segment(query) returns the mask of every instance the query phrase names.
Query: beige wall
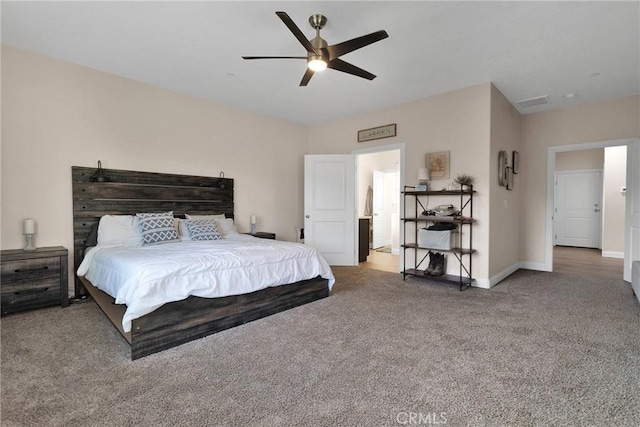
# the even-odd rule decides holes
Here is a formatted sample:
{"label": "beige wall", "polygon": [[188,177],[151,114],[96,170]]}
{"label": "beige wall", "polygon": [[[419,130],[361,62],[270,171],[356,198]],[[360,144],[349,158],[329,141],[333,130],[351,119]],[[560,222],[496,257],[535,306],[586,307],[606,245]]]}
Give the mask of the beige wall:
{"label": "beige wall", "polygon": [[[519,246],[523,243],[519,238],[520,216],[520,201],[519,194],[527,190],[523,187],[519,174],[513,176],[514,187],[511,191],[499,185],[498,176],[498,159],[499,151],[504,150],[508,153],[508,165],[512,166],[513,151],[520,151],[520,126],[521,116],[517,111],[496,87],[492,85],[491,98],[491,138],[490,161],[489,169],[491,174],[490,187],[490,257],[489,268],[492,285],[518,268]],[[528,167],[521,160],[519,170]]]}
{"label": "beige wall", "polygon": [[[50,58],[2,46],[2,93],[1,248],[22,247],[21,221],[26,217],[34,217],[38,223],[37,245],[72,245],[70,166],[94,166],[99,158],[107,168],[216,176],[222,171],[236,181],[236,212],[240,231],[249,230],[248,217],[253,212],[259,217],[258,229],[277,232],[279,239],[294,240],[294,227],[303,225],[303,154],[349,153],[358,149],[405,143],[405,183],[414,184],[418,168],[424,166],[426,152],[449,150],[451,154],[450,179],[430,182],[432,190],[446,187],[459,172],[476,176],[474,215],[478,221],[474,229],[474,274],[480,286],[489,286],[490,280],[510,269],[517,260],[526,267],[543,267],[545,258],[547,148],[552,146],[639,137],[639,96],[520,116],[492,84],[487,83],[310,128],[295,125],[216,104]],[[520,173],[515,176],[513,192],[497,186],[497,150],[510,151],[520,148]],[[357,144],[357,130],[397,122],[398,137]],[[459,202],[432,198],[431,204]],[[454,262],[448,264],[453,273]]]}
{"label": "beige wall", "polygon": [[279,239],[294,240],[294,226],[302,225],[302,207],[301,203],[303,155],[306,150],[307,128],[204,101],[105,73],[2,45],[2,160],[1,179],[2,201],[1,248],[20,248],[23,243],[21,227],[23,218],[32,217],[37,221],[37,246],[63,245],[72,250],[72,220],[71,165],[95,166],[100,158],[105,168],[216,176],[223,170],[226,177],[235,179],[236,218],[240,231],[249,231],[249,214],[258,215],[258,229],[277,233]]}
{"label": "beige wall", "polygon": [[545,245],[547,221],[546,206],[547,148],[554,146],[640,137],[640,95],[612,100],[526,115],[522,117],[522,132],[520,162],[522,171],[519,175],[524,191],[520,193],[521,207],[521,219],[520,228],[521,232],[520,261],[526,266],[543,268],[545,263]]}
{"label": "beige wall", "polygon": [[555,164],[555,171],[586,170],[600,170],[603,168],[604,160],[604,148],[600,148],[596,149],[563,152],[556,153]]}
{"label": "beige wall", "polygon": [[603,196],[603,233],[602,250],[603,256],[622,258],[624,254],[625,218],[625,195],[621,192],[621,188],[626,186],[626,174],[627,146],[619,146],[617,147],[608,147],[604,149]]}
{"label": "beige wall", "polygon": [[[489,140],[491,83],[486,83],[436,96],[309,128],[309,154],[349,153],[353,150],[401,142],[405,144],[405,182],[410,185],[415,184],[418,168],[424,167],[426,153],[450,150],[450,179],[429,182],[432,189],[440,189],[447,186],[460,172],[475,175],[477,194],[474,198],[474,216],[479,219],[474,229],[474,246],[479,252],[474,256],[473,273],[480,286],[488,286],[489,272],[489,199],[490,183],[493,175],[489,169]],[[390,123],[397,123],[397,137],[357,144],[357,131]],[[453,203],[458,207],[460,199],[437,198],[430,197],[431,204]],[[456,262],[448,262],[450,272],[457,271]]]}

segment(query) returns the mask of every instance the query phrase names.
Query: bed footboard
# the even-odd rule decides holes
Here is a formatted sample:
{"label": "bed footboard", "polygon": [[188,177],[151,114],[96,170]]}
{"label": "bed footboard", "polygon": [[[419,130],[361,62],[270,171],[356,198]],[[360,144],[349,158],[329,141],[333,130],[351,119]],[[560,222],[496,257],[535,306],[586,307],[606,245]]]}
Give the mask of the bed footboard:
{"label": "bed footboard", "polygon": [[247,294],[217,298],[201,298],[192,296],[184,300],[166,304],[155,311],[133,321],[131,331],[124,334],[121,324],[124,310],[121,305],[119,310],[114,310],[113,298],[96,288],[84,278],[80,278],[97,303],[114,325],[131,345],[131,359],[134,360],[233,327],[329,296],[328,279],[316,278],[285,285],[268,288]]}

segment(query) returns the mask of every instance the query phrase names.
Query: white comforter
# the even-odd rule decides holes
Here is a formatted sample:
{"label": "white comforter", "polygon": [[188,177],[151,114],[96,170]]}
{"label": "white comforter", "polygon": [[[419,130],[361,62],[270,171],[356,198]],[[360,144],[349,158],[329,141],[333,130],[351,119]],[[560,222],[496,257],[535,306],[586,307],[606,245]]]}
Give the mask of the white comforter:
{"label": "white comforter", "polygon": [[213,241],[185,241],[149,246],[116,247],[99,245],[88,250],[77,272],[79,276],[84,276],[94,285],[115,298],[117,304],[126,304],[127,308],[122,321],[125,333],[131,330],[131,320],[149,313],[166,303],[182,300],[192,295],[209,298],[248,293],[269,287],[291,283],[320,276],[329,280],[329,289],[333,286],[335,279],[329,266],[322,256],[312,247],[302,244],[255,238],[247,235],[231,235],[224,239]]}

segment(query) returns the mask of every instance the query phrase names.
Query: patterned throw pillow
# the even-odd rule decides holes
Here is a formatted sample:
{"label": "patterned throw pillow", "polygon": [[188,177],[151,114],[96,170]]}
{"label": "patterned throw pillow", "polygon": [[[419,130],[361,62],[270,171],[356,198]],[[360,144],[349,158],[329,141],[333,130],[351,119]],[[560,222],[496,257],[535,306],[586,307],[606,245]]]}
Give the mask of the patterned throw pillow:
{"label": "patterned throw pillow", "polygon": [[222,236],[218,230],[214,221],[215,220],[185,220],[184,222],[186,225],[191,240],[217,240],[222,239]]}
{"label": "patterned throw pillow", "polygon": [[142,235],[142,241],[143,245],[149,245],[179,241],[178,235],[174,225],[173,212],[164,212],[162,213],[140,213],[136,214],[138,221],[138,227]]}

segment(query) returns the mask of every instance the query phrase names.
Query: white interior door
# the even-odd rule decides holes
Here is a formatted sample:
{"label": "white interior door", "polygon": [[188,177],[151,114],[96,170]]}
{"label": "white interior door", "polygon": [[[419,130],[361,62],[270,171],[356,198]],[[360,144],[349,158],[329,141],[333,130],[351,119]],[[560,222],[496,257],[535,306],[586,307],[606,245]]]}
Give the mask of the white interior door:
{"label": "white interior door", "polygon": [[556,195],[555,220],[555,237],[557,245],[595,248],[600,248],[601,209],[602,191],[602,171],[567,171],[556,173]]}
{"label": "white interior door", "polygon": [[356,244],[356,219],[355,184],[355,155],[305,155],[304,213],[305,244],[313,245],[324,257],[330,265],[339,265],[352,266],[357,265]]}
{"label": "white interior door", "polygon": [[385,173],[381,171],[375,170],[373,172],[373,201],[372,205],[373,216],[372,231],[373,229],[372,248],[378,248],[384,246],[386,243],[387,227],[387,222],[385,214]]}
{"label": "white interior door", "polygon": [[[625,234],[625,243],[624,270],[623,277],[625,281],[631,282],[631,266],[633,260],[640,260],[640,141],[636,141],[628,144],[627,155],[626,209]],[[640,289],[634,289],[638,300],[640,300]]]}

